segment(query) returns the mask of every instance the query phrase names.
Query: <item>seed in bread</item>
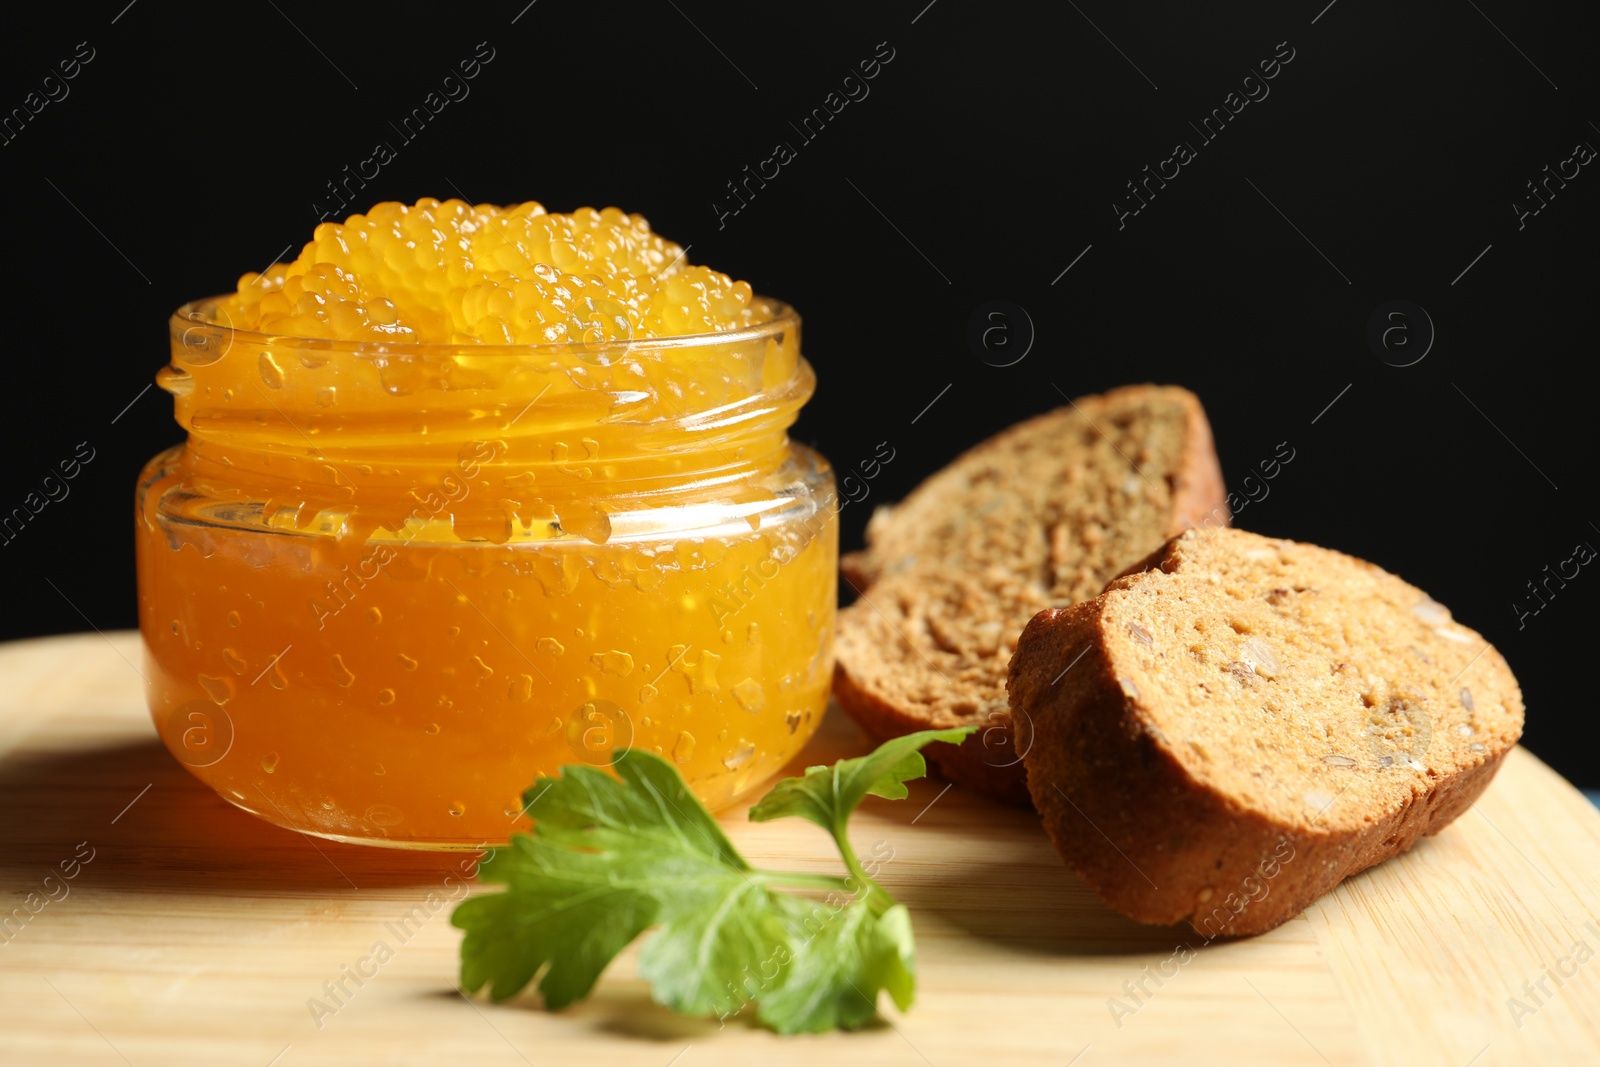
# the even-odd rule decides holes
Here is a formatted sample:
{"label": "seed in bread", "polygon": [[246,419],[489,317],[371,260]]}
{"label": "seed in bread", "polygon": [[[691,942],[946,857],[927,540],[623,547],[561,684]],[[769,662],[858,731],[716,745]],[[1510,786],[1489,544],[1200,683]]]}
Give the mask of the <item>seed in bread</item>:
{"label": "seed in bread", "polygon": [[1331,550],[1230,529],[1186,531],[1092,601],[1036,615],[1021,636],[1010,667],[1009,694],[1014,717],[1030,722],[1034,741],[1025,761],[1030,792],[1057,850],[1111,907],[1141,922],[1187,922],[1204,935],[1259,933],[1283,923],[1347,877],[1411,847],[1421,835],[1439,832],[1476,800],[1522,732],[1524,706],[1516,680],[1500,654],[1420,590],[1367,562]]}
{"label": "seed in bread", "polygon": [[1006,670],[1019,632],[1038,610],[1094,597],[1106,581],[1189,525],[1226,523],[1228,513],[1209,426],[1197,398],[1182,388],[1143,385],[1121,388],[1024,421],[966,452],[892,508],[879,509],[868,524],[866,550],[846,557],[840,566],[863,596],[839,615],[835,696],[872,736],[881,740],[922,729],[976,724],[981,728],[965,744],[928,755],[943,776],[1000,800],[1029,803],[1021,760],[1029,739],[1013,734],[1005,689]]}

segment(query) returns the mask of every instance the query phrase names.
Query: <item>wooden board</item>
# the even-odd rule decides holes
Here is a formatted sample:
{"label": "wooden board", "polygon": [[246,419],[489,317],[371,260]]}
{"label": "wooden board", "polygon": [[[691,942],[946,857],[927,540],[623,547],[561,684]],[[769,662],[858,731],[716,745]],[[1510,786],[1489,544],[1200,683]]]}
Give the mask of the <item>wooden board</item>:
{"label": "wooden board", "polygon": [[[1204,946],[1172,963],[1177,945],[1201,941],[1185,928],[1142,928],[1109,911],[1060,863],[1031,813],[1003,809],[930,780],[899,803],[871,800],[853,825],[858,851],[893,849],[880,878],[913,912],[920,951],[918,1004],[865,1032],[783,1040],[746,1024],[679,1018],[653,1004],[628,952],[609,970],[591,1001],[556,1014],[527,997],[501,1006],[465,1000],[456,989],[458,935],[444,906],[402,942],[393,924],[438,891],[460,857],[343,846],[279,830],[225,804],[169,757],[156,738],[143,704],[136,634],[48,639],[0,646],[0,915],[21,904],[63,860],[94,850],[67,886],[0,945],[0,1064],[32,1065],[595,1064],[661,1067],[841,1062],[894,1065],[1178,1063],[1471,1065],[1600,1063],[1600,891],[1600,813],[1531,754],[1516,750],[1481,803],[1442,835],[1353,880],[1269,936]],[[835,871],[830,843],[803,821],[748,824],[741,809],[724,815],[730,836],[755,864]],[[382,941],[395,955],[318,1026],[308,1003]],[[804,762],[827,761],[866,748],[852,724],[835,711]]]}

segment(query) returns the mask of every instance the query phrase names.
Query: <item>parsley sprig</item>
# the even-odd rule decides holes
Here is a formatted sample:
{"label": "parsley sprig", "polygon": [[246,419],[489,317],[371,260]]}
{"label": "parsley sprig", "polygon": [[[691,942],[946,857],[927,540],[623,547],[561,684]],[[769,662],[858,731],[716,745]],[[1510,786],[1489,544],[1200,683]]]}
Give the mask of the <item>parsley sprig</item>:
{"label": "parsley sprig", "polygon": [[[472,993],[486,986],[494,1000],[505,1000],[535,981],[547,1007],[558,1009],[587,996],[610,961],[648,928],[658,928],[640,950],[638,967],[658,1002],[680,1013],[729,1017],[754,1002],[758,1021],[783,1034],[860,1027],[874,1019],[879,992],[886,991],[901,1011],[911,1006],[916,983],[910,913],[873,879],[848,843],[848,818],[867,794],[898,800],[909,794],[904,783],[926,773],[921,747],[933,741],[959,743],[972,728],[925,731],[893,739],[866,756],[809,768],[804,776],[781,780],[749,813],[753,822],[800,816],[830,833],[849,873],[845,876],[763,870],[747,863],[670,763],[644,750],[619,752],[612,767],[617,777],[584,765],[568,765],[558,778],[539,778],[523,797],[535,827],[480,864],[479,879],[507,886],[504,892],[474,896],[456,907],[450,922],[463,930],[461,984]],[[828,891],[824,901],[788,892],[779,887]]]}

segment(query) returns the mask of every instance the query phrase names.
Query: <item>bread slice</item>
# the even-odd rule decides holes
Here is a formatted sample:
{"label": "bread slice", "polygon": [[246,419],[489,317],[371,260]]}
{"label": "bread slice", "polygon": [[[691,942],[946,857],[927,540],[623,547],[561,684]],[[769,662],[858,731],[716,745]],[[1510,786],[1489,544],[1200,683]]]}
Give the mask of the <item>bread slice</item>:
{"label": "bread slice", "polygon": [[868,524],[866,550],[846,557],[841,567],[863,596],[839,614],[835,694],[840,704],[879,740],[922,729],[976,724],[982,727],[966,744],[926,754],[944,776],[994,798],[1025,805],[1029,802],[1021,758],[1029,739],[1013,736],[1005,689],[1007,667],[1019,632],[1038,610],[1090,598],[1113,576],[1189,525],[1227,523],[1228,513],[1209,426],[1198,400],[1185,389],[1145,385],[1122,388],[1027,420],[978,445],[926,480],[899,505],[878,510]]}
{"label": "bread slice", "polygon": [[1524,708],[1518,684],[1501,655],[1426,594],[1370,563],[1326,549],[1230,529],[1187,531],[1090,602],[1037,614],[1021,636],[1009,673],[1012,714],[1030,723],[1035,740],[1025,759],[1030,792],[1057,850],[1111,907],[1143,923],[1187,922],[1206,937],[1269,931],[1347,878],[1446,827],[1479,796],[1521,734]]}

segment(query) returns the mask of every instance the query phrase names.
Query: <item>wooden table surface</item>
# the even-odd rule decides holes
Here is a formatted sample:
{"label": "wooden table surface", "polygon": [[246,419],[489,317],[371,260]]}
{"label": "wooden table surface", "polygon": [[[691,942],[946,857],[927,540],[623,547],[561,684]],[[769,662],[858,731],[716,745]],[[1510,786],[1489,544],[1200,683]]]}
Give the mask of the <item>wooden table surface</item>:
{"label": "wooden table surface", "polygon": [[[589,1002],[552,1014],[528,995],[500,1006],[466,999],[456,990],[458,940],[445,906],[403,943],[390,926],[441,886],[460,857],[338,845],[276,829],[228,805],[189,775],[159,744],[143,704],[138,636],[119,632],[0,645],[0,916],[19,906],[25,918],[0,931],[0,1065],[45,1065],[588,1064],[696,1067],[830,1062],[893,1065],[1189,1063],[1290,1065],[1600,1063],[1600,866],[1600,813],[1530,753],[1515,750],[1481,803],[1440,836],[1352,880],[1270,935],[1201,947],[1173,973],[1176,947],[1201,940],[1183,927],[1141,927],[1108,910],[1060,863],[1034,817],[925,780],[899,803],[870,799],[852,825],[856,849],[893,848],[880,880],[913,912],[921,983],[915,1008],[864,1032],[783,1039],[749,1025],[677,1017],[652,1003],[629,951],[611,967]],[[723,815],[732,840],[757,865],[834,870],[832,844],[800,819],[751,825],[741,809]],[[383,940],[395,955],[335,1013],[316,1020],[307,1003]],[[835,710],[802,762],[828,761],[866,748],[852,724]],[[77,856],[76,878],[47,888],[44,877]]]}

